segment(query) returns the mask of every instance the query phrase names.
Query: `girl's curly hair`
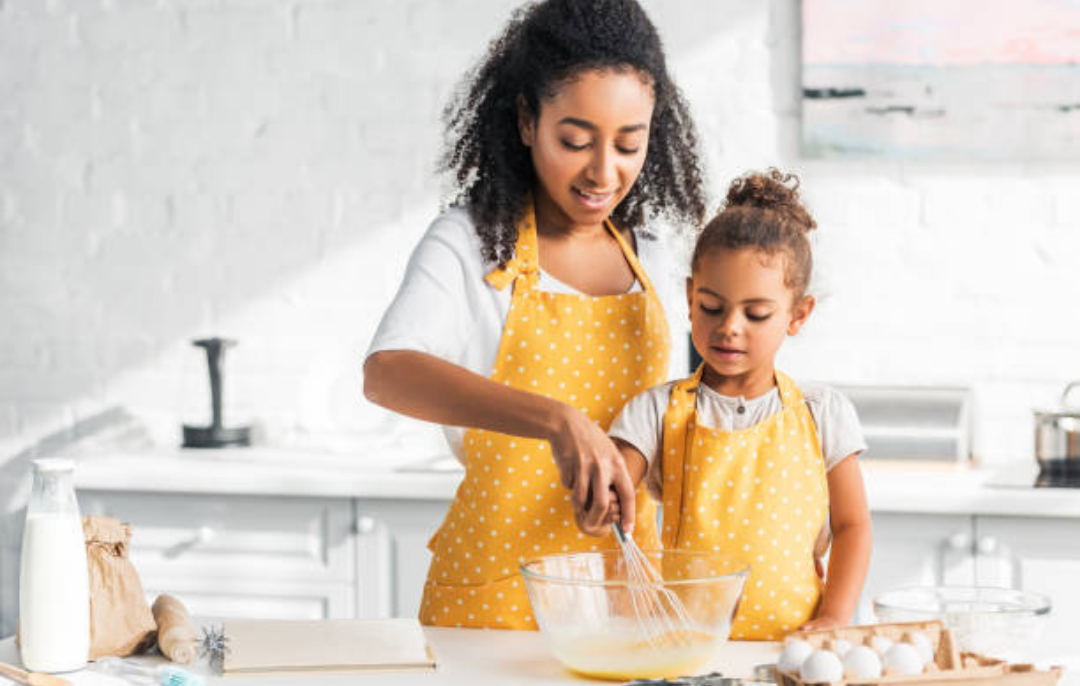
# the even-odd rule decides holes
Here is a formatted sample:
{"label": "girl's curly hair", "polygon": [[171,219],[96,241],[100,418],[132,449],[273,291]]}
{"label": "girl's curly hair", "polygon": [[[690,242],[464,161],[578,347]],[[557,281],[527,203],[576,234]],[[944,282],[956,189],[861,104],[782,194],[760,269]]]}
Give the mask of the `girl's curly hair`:
{"label": "girl's curly hair", "polygon": [[585,70],[634,70],[647,78],[656,97],[644,167],[631,190],[611,215],[620,228],[637,228],[659,215],[678,225],[698,228],[705,218],[704,180],[698,157],[697,140],[688,107],[668,74],[661,41],[651,21],[635,0],[548,0],[529,4],[517,10],[501,35],[491,43],[484,59],[467,75],[444,112],[447,143],[438,169],[452,175],[454,188],[451,202],[467,205],[474,219],[485,259],[503,264],[512,257],[517,237],[517,225],[524,213],[527,194],[536,186],[536,176],[528,148],[522,143],[518,128],[518,101],[522,98],[531,112],[538,113],[542,100],[551,97],[560,85]]}
{"label": "girl's curly hair", "polygon": [[818,226],[801,201],[799,191],[800,182],[796,175],[771,168],[764,173],[750,172],[734,180],[730,185],[723,208],[706,226],[698,237],[692,259],[692,269],[696,270],[704,257],[714,249],[740,250],[751,249],[770,256],[781,254],[786,257],[785,272],[785,285],[792,290],[796,299],[801,298],[808,288],[813,266],[812,253],[807,234]]}

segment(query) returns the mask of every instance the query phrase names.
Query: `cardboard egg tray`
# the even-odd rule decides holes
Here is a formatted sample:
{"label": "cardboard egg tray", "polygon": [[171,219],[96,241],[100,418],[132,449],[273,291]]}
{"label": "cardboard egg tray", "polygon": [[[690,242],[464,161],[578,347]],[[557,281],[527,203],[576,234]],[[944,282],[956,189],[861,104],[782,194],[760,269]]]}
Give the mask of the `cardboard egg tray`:
{"label": "cardboard egg tray", "polygon": [[[788,637],[804,640],[816,649],[827,649],[832,640],[843,639],[854,645],[865,644],[868,638],[879,634],[898,643],[907,632],[921,632],[929,638],[934,648],[934,661],[920,675],[885,675],[877,679],[833,682],[832,686],[1054,686],[1060,678],[1061,670],[1058,666],[1047,670],[1038,670],[1033,665],[1011,663],[959,650],[952,632],[939,620],[917,622],[888,623],[821,630],[793,632]],[[777,686],[811,686],[810,682],[801,681],[798,673],[788,673],[776,671]]]}

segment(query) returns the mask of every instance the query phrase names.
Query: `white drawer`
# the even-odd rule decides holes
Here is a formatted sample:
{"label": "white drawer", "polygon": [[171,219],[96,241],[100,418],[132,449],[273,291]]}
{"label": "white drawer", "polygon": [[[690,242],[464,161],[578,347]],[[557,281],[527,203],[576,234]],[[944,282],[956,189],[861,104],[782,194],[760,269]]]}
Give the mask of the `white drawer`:
{"label": "white drawer", "polygon": [[[354,592],[350,584],[301,584],[270,581],[263,579],[229,579],[205,580],[153,576],[143,579],[147,601],[151,602],[161,593],[168,593],[180,599],[191,614],[198,618],[300,619],[350,618],[355,614]],[[203,624],[213,623],[208,619]]]}
{"label": "white drawer", "polygon": [[83,514],[105,514],[131,524],[133,532],[130,555],[142,578],[188,578],[203,581],[212,579],[263,580],[312,583],[352,582],[352,506],[348,499],[309,499],[301,498],[83,491],[78,494]]}

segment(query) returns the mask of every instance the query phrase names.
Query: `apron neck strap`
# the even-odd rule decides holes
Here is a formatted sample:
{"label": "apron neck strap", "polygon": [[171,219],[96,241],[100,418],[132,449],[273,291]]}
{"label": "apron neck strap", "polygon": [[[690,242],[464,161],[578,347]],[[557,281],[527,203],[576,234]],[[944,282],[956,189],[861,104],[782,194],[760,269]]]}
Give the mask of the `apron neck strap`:
{"label": "apron neck strap", "polygon": [[[512,282],[518,275],[524,275],[529,285],[533,286],[537,283],[540,271],[538,241],[536,227],[534,203],[531,196],[526,199],[524,213],[517,227],[517,237],[513,257],[504,264],[493,269],[485,276],[485,280],[498,290],[502,290]],[[604,226],[615,239],[643,290],[652,290],[652,284],[631,246],[608,218],[604,222]]]}
{"label": "apron neck strap", "polygon": [[791,409],[803,403],[803,395],[792,379],[778,370],[774,370],[774,373],[779,394],[784,409]]}
{"label": "apron neck strap", "polygon": [[[774,370],[775,381],[783,408],[788,409],[796,407],[805,401],[799,388],[791,378],[778,370]],[[693,375],[677,383],[673,388],[673,393],[688,394],[692,396],[696,395],[698,388],[702,382],[706,364],[702,362]]]}
{"label": "apron neck strap", "polygon": [[517,236],[513,256],[503,265],[496,267],[485,276],[485,280],[498,290],[503,290],[519,276],[523,276],[530,286],[536,285],[539,275],[539,258],[534,205],[530,195],[525,202],[524,213],[517,227]]}
{"label": "apron neck strap", "polygon": [[604,221],[605,226],[615,239],[622,250],[625,258],[635,275],[643,290],[653,290],[653,286],[646,272],[640,263],[633,248],[613,224],[610,218]]}
{"label": "apron neck strap", "polygon": [[679,526],[683,497],[682,483],[684,463],[689,453],[692,436],[690,425],[695,413],[697,393],[705,366],[703,362],[693,375],[677,382],[672,387],[668,405],[663,418],[662,445],[663,522],[662,541],[666,548],[676,548],[679,535]]}

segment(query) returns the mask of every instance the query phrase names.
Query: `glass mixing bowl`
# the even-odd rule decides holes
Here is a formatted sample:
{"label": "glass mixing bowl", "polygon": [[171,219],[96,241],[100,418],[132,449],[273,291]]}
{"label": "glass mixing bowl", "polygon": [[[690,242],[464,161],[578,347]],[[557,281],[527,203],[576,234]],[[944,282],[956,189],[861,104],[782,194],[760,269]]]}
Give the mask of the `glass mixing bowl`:
{"label": "glass mixing bowl", "polygon": [[931,619],[940,619],[952,630],[961,650],[1004,659],[1023,660],[1030,649],[1036,647],[1041,636],[1051,607],[1050,599],[1041,594],[1012,589],[969,586],[902,587],[885,593],[874,598],[874,612],[881,622],[921,621]]}
{"label": "glass mixing bowl", "polygon": [[663,587],[678,596],[693,623],[689,631],[671,633],[647,632],[635,612],[625,560],[620,550],[547,556],[522,564],[521,570],[537,623],[558,660],[569,669],[585,676],[624,680],[681,676],[695,673],[716,658],[717,649],[725,643],[750,569],[743,561],[725,555],[674,550],[644,552],[664,580]]}

